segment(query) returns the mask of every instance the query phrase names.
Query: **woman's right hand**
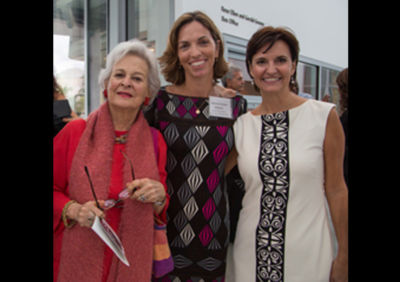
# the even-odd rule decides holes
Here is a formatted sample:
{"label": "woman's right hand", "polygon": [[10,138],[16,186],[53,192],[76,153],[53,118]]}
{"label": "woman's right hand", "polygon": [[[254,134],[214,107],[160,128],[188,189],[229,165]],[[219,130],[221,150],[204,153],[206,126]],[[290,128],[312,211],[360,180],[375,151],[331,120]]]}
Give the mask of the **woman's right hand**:
{"label": "woman's right hand", "polygon": [[[75,203],[74,203],[69,206],[67,212],[66,210],[66,215],[69,219],[74,220],[81,226],[84,227],[88,227],[90,228],[93,224],[96,215],[97,216],[103,218],[104,218],[104,212],[97,208],[95,201],[89,201],[83,204]],[[100,202],[104,202],[102,201],[98,201],[100,205],[104,204]]]}

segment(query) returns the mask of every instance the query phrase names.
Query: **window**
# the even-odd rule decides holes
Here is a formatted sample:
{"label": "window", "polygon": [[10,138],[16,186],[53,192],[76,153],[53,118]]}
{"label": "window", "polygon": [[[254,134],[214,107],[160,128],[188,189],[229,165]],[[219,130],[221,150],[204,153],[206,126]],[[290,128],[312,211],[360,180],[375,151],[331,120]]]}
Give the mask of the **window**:
{"label": "window", "polygon": [[87,21],[87,62],[88,86],[87,93],[89,93],[88,102],[88,108],[90,112],[98,108],[104,99],[104,96],[100,89],[98,82],[98,78],[100,70],[105,67],[106,57],[108,52],[107,47],[107,0],[85,0],[88,2],[87,15],[88,20]]}
{"label": "window", "polygon": [[84,5],[84,1],[64,1],[54,0],[53,21],[53,48],[54,74],[58,83],[62,89],[65,96],[74,111],[80,116],[85,114],[85,72],[84,39],[84,12],[83,14]]}
{"label": "window", "polygon": [[[317,99],[317,95],[318,89],[317,85],[318,77],[318,67],[314,65],[306,63],[299,61],[298,65],[297,66],[297,79],[299,87],[299,95],[302,95],[307,96],[311,98]],[[304,94],[308,94],[309,95],[304,95]]]}
{"label": "window", "polygon": [[243,93],[242,91],[243,97],[247,100],[248,106],[248,110],[251,110],[257,107],[261,102],[261,97],[259,93],[255,90],[252,81],[252,79],[248,73],[245,61],[246,55],[247,40],[242,39],[237,37],[226,34],[223,34],[224,41],[225,47],[225,52],[224,56],[228,62],[233,64],[238,67],[241,68],[245,82],[245,87]]}
{"label": "window", "polygon": [[340,71],[325,67],[321,67],[321,86],[320,90],[321,96],[321,101],[323,98],[323,100],[336,104],[336,108],[338,112],[340,108],[340,96],[337,84],[336,83],[336,78],[338,75]]}
{"label": "window", "polygon": [[98,108],[101,95],[97,81],[98,74],[105,61],[107,36],[106,29],[106,0],[53,0],[53,61],[54,67],[53,72],[67,99],[73,110],[80,116],[85,117],[92,110]]}
{"label": "window", "polygon": [[[136,38],[147,43],[148,48],[154,52],[155,52],[157,58],[161,56],[166,48],[167,44],[167,37],[173,22],[174,4],[174,0],[167,1],[147,0],[127,0],[126,4],[127,6],[126,10],[127,12],[126,16],[127,20],[127,40]],[[160,78],[163,85],[166,84],[164,78],[161,74]]]}

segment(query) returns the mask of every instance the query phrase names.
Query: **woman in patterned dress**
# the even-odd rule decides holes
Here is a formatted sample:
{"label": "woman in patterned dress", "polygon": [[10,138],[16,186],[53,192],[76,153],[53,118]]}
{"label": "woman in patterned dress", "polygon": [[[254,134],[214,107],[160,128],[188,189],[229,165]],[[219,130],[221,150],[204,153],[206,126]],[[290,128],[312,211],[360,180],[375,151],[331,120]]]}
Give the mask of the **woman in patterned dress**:
{"label": "woman in patterned dress", "polygon": [[[234,243],[228,259],[227,281],[274,281],[307,282],[347,281],[348,266],[347,241],[347,190],[343,174],[344,136],[338,115],[334,108],[334,104],[304,98],[297,96],[296,71],[299,50],[298,41],[290,31],[282,28],[264,27],[255,33],[248,43],[246,57],[247,68],[262,96],[262,102],[256,109],[241,116],[234,124],[235,150],[239,171],[245,183],[245,190]],[[334,249],[334,238],[336,234],[338,245],[337,255]],[[329,227],[329,211],[331,216],[334,230]]]}
{"label": "woman in patterned dress", "polygon": [[212,114],[210,96],[226,96],[227,90],[216,84],[216,80],[224,75],[227,70],[227,64],[223,57],[224,50],[221,34],[208,16],[198,11],[184,14],[176,20],[170,32],[167,48],[160,60],[162,73],[172,85],[161,88],[155,100],[145,114],[150,124],[160,129],[168,145],[167,160],[167,184],[170,197],[170,204],[167,213],[168,218],[167,233],[175,267],[174,271],[159,281],[224,281],[226,252],[229,241],[229,215],[227,208],[224,173],[226,158],[233,146],[233,135],[232,126],[235,119],[242,113],[246,103],[240,95],[224,99],[229,102],[224,106],[225,117]]}

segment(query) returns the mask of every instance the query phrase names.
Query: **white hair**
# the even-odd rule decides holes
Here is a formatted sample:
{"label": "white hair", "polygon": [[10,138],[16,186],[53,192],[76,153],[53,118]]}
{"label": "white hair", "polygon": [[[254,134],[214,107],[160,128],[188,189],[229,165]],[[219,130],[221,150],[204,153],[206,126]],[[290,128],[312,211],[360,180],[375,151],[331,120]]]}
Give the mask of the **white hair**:
{"label": "white hair", "polygon": [[231,63],[229,63],[229,65],[227,73],[223,76],[221,80],[224,87],[227,87],[227,79],[231,79],[233,78],[235,73],[238,72],[242,72],[241,68]]}
{"label": "white hair", "polygon": [[150,97],[150,104],[155,97],[160,87],[160,82],[159,75],[158,66],[155,55],[151,50],[149,50],[145,44],[137,39],[133,39],[133,40],[122,42],[115,46],[107,56],[106,63],[106,68],[100,71],[98,81],[102,92],[106,87],[105,82],[110,78],[114,65],[127,55],[135,55],[143,59],[147,62],[149,70],[148,75],[148,81]]}

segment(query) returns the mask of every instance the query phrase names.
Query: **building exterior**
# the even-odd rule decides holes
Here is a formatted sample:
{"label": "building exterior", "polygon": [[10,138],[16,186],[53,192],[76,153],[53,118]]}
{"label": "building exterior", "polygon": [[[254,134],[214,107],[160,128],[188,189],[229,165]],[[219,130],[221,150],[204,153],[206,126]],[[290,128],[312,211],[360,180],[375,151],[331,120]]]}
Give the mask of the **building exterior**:
{"label": "building exterior", "polygon": [[[175,19],[187,11],[201,10],[211,17],[224,36],[226,59],[242,68],[246,83],[245,97],[249,100],[249,108],[255,107],[261,98],[254,92],[245,64],[245,54],[247,42],[253,33],[262,26],[267,25],[290,27],[300,42],[300,59],[297,71],[297,77],[300,87],[300,92],[309,94],[317,100],[328,94],[331,102],[339,104],[339,95],[335,81],[338,73],[348,65],[348,0],[289,0],[283,1],[261,0],[199,0],[53,0],[54,75],[63,89],[74,111],[84,117],[97,108],[104,99],[97,82],[98,73],[105,64],[106,55],[117,43],[134,38],[146,41],[149,47],[153,49],[157,57],[161,55],[166,47],[168,33]],[[166,84],[165,80],[161,77],[162,84]]]}

